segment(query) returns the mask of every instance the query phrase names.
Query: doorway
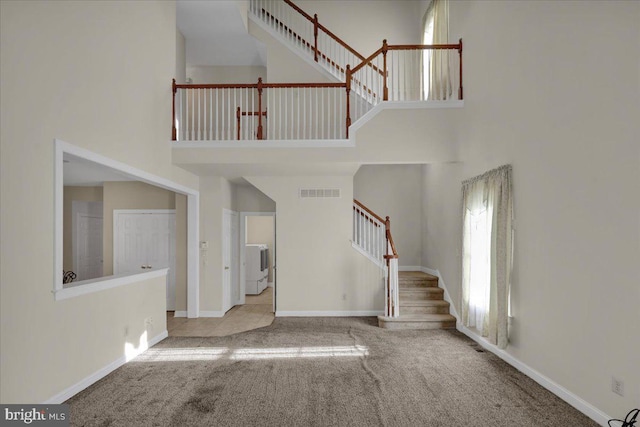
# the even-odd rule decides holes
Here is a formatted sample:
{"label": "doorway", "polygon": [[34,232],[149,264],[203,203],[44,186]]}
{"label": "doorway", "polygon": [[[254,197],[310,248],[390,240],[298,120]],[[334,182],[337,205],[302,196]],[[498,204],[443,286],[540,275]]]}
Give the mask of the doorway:
{"label": "doorway", "polygon": [[[240,212],[240,274],[241,304],[247,303],[246,298],[250,297],[252,303],[262,304],[265,300],[264,294],[271,294],[271,306],[272,313],[276,313],[277,295],[277,269],[276,262],[277,258],[276,245],[276,212]],[[267,262],[268,268],[266,289],[263,290],[259,285],[257,289],[262,291],[257,295],[247,293],[247,282],[248,276],[246,271],[248,259],[247,252],[247,245],[266,245],[268,258]]]}

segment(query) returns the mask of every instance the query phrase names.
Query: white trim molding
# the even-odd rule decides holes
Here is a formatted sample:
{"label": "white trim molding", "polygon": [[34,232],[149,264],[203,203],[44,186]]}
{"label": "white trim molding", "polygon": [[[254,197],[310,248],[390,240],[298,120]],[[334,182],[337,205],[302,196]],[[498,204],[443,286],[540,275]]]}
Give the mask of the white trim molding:
{"label": "white trim molding", "polygon": [[117,287],[131,284],[158,277],[166,277],[169,268],[159,268],[140,273],[127,273],[82,281],[72,283],[73,286],[54,291],[54,296],[56,301],[62,300]]}
{"label": "white trim molding", "polygon": [[461,332],[487,350],[493,353],[509,364],[535,381],[540,385],[560,398],[596,422],[603,426],[607,426],[608,420],[613,418],[603,412],[573,393],[505,351],[492,344],[487,340],[480,336],[470,329],[458,323],[457,330]]}
{"label": "white trim molding", "polygon": [[[199,196],[198,191],[161,177],[149,173],[126,164],[101,155],[58,139],[54,139],[54,251],[53,258],[54,264],[53,289],[54,299],[59,300],[144,280],[149,272],[139,274],[122,276],[110,276],[92,280],[74,283],[75,286],[65,288],[62,283],[63,273],[63,215],[64,169],[63,163],[65,154],[86,160],[114,170],[127,177],[142,182],[187,196],[187,299],[189,317],[196,317],[199,310]],[[82,284],[85,289],[79,291],[78,284]]]}
{"label": "white trim molding", "polygon": [[535,381],[543,387],[557,396],[581,412],[601,425],[606,427],[608,421],[611,417],[560,385],[507,352],[499,348],[472,330],[464,326],[449,295],[446,285],[439,270],[421,267],[421,271],[438,277],[439,281],[439,286],[443,287],[445,300],[449,302],[451,313],[457,320],[456,329],[479,344],[483,348],[493,353],[509,364]]}
{"label": "white trim molding", "polygon": [[366,317],[382,315],[384,314],[384,310],[363,310],[359,311],[277,311],[275,314],[276,317]]}
{"label": "white trim molding", "polygon": [[187,311],[185,310],[178,310],[174,311],[174,317],[187,317]]}
{"label": "white trim molding", "polygon": [[383,262],[377,259],[372,256],[371,255],[352,240],[351,241],[352,248],[368,259],[381,269],[384,269],[386,266]]}
{"label": "white trim molding", "polygon": [[199,311],[199,317],[216,318],[223,317],[225,313],[224,311]]}
{"label": "white trim molding", "polygon": [[59,404],[64,402],[73,396],[101,379],[105,377],[116,369],[122,366],[134,357],[145,352],[148,348],[152,347],[161,341],[168,337],[168,332],[165,330],[150,340],[144,345],[137,349],[131,354],[121,356],[112,362],[57,394],[43,402],[43,404]]}
{"label": "white trim molding", "polygon": [[461,318],[459,316],[454,303],[450,296],[445,282],[442,276],[439,271],[440,270],[435,269],[435,270],[421,266],[420,271],[438,277],[438,282],[439,286],[441,286],[444,291],[444,300],[450,303],[450,314],[454,316],[457,320],[457,323],[459,323]]}

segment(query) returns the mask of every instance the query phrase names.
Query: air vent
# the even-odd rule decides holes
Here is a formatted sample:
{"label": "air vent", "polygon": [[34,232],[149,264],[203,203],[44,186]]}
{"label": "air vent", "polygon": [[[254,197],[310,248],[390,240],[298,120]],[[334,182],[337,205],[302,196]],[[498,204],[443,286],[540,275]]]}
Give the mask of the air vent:
{"label": "air vent", "polygon": [[340,189],[334,188],[333,189],[329,188],[319,188],[309,189],[305,188],[299,190],[299,197],[303,199],[310,198],[340,198]]}

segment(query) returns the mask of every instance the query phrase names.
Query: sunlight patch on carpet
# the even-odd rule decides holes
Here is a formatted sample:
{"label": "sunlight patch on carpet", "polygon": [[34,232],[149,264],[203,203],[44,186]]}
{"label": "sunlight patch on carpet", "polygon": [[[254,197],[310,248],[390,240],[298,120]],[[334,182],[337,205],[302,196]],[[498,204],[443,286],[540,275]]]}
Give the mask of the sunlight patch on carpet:
{"label": "sunlight patch on carpet", "polygon": [[357,345],[353,346],[337,346],[303,347],[261,348],[230,349],[225,347],[162,348],[151,348],[136,358],[131,362],[159,362],[182,361],[197,361],[218,360],[224,358],[232,360],[254,360],[296,358],[354,357],[363,357],[369,355],[368,347]]}
{"label": "sunlight patch on carpet", "polygon": [[258,348],[240,349],[236,350],[231,354],[230,358],[234,360],[249,360],[268,359],[291,358],[309,358],[332,357],[360,357],[369,355],[368,348],[363,346],[354,346],[315,347],[272,348]]}

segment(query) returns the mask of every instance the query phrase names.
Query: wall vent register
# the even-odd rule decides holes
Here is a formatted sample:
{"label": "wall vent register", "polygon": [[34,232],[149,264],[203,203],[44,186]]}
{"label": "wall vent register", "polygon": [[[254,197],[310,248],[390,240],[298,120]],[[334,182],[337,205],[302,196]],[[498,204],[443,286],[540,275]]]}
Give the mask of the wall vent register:
{"label": "wall vent register", "polygon": [[340,189],[336,188],[304,188],[299,190],[299,197],[303,199],[308,198],[340,198],[340,193],[341,193]]}

